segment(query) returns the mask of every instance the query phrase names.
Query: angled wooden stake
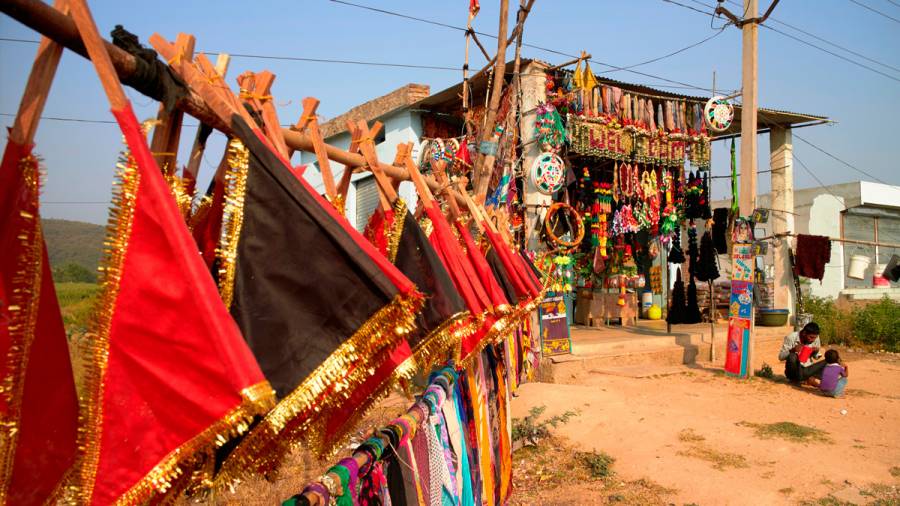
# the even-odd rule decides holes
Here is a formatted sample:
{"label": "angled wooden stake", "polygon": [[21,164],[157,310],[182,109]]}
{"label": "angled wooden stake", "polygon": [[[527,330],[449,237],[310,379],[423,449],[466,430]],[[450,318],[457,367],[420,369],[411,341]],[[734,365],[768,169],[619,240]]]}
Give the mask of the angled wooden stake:
{"label": "angled wooden stake", "polygon": [[[164,174],[171,175],[175,173],[177,160],[177,150],[184,113],[178,109],[167,111],[164,104],[160,104],[150,146],[151,153]],[[189,34],[179,33],[175,41],[176,59],[192,60],[195,46],[195,37]]]}
{"label": "angled wooden stake", "polygon": [[480,233],[484,233],[484,226],[479,212],[474,202],[468,194],[466,188],[467,181],[465,177],[456,180],[456,185],[461,196],[462,195],[473,221],[478,229]]}
{"label": "angled wooden stake", "polygon": [[283,135],[274,103],[274,99],[271,93],[271,88],[276,76],[267,70],[257,74],[255,92],[258,96],[254,98],[260,103],[261,113],[265,127],[266,132],[278,151],[285,159],[289,160],[289,155],[287,146]]}
{"label": "angled wooden stake", "polygon": [[177,52],[174,45],[157,33],[149,37],[149,42],[160,55],[169,62],[170,67],[186,82],[191,89],[199,95],[210,109],[226,124],[230,124],[232,116],[237,113],[233,103],[220,93],[217,85],[212,84],[220,82],[224,85],[220,75],[217,81],[206,75],[192,62],[177,58]]}
{"label": "angled wooden stake", "polygon": [[398,195],[391,182],[389,177],[384,173],[379,164],[375,150],[375,142],[367,123],[365,120],[358,120],[357,127],[361,136],[359,143],[360,150],[367,162],[371,171],[375,177],[379,188],[387,199],[388,209],[397,200]]}
{"label": "angled wooden stake", "polygon": [[113,111],[122,111],[129,107],[129,102],[122,87],[103,40],[99,34],[94,20],[85,0],[68,0],[71,11],[71,16],[77,27],[86,49],[95,68]]}
{"label": "angled wooden stake", "polygon": [[[9,139],[18,144],[25,146],[33,144],[34,136],[62,54],[63,46],[46,37],[42,37],[38,49],[12,128],[9,133]],[[56,0],[54,7],[65,14],[68,10],[66,0]]]}
{"label": "angled wooden stake", "polygon": [[[206,87],[212,90],[224,101],[231,104],[232,112],[243,118],[246,123],[252,128],[256,129],[258,126],[253,118],[222,77],[216,72],[215,67],[206,55],[202,53],[195,58],[193,67],[197,69],[201,77],[205,78]],[[230,116],[227,122],[231,122]]]}
{"label": "angled wooden stake", "polygon": [[[348,192],[351,179],[357,168],[356,166],[345,165],[344,170],[338,183],[336,191],[341,198],[345,200]],[[359,151],[359,136],[358,131],[354,134],[351,130],[352,137],[348,152],[356,155]],[[384,125],[379,121],[376,121],[369,130],[372,137],[377,136]],[[395,186],[396,188],[396,179]]]}
{"label": "angled wooden stake", "polygon": [[446,193],[445,197],[449,205],[449,210],[450,214],[449,218],[451,222],[459,218],[461,214],[459,207],[450,185],[450,182],[445,172],[446,165],[446,161],[442,160],[432,163],[433,172],[437,181],[442,187],[441,193]]}
{"label": "angled wooden stake", "polygon": [[429,206],[433,204],[434,200],[434,197],[429,187],[411,156],[409,156],[404,159],[404,165],[407,170],[419,196],[423,203]]}
{"label": "angled wooden stake", "polygon": [[[182,177],[196,181],[199,171],[200,164],[205,150],[205,144],[206,140],[203,136],[200,128],[198,128],[187,164],[185,165]],[[215,68],[218,75],[224,78],[230,62],[230,56],[226,53],[220,53],[217,58]]]}
{"label": "angled wooden stake", "polygon": [[320,101],[313,97],[308,97],[303,99],[302,104],[303,113],[293,129],[302,132],[306,129],[311,140],[312,140],[314,152],[316,156],[325,189],[325,193],[329,200],[333,202],[337,194],[333,175],[327,153],[326,146],[319,127],[316,114]]}
{"label": "angled wooden stake", "polygon": [[239,98],[259,115],[262,121],[262,128],[263,132],[276,151],[285,159],[289,158],[288,150],[280,127],[271,92],[271,88],[275,75],[268,71],[256,73],[247,70],[239,76],[237,80],[240,89]]}

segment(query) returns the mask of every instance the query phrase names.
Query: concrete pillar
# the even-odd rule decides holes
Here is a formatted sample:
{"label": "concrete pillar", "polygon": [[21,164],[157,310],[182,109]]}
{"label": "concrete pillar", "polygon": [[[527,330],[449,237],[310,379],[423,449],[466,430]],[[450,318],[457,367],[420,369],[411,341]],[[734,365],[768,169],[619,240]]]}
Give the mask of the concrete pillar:
{"label": "concrete pillar", "polygon": [[[770,221],[773,234],[790,233],[795,231],[794,216],[792,135],[790,128],[771,128],[770,135],[771,203]],[[776,308],[787,308],[794,314],[795,289],[788,250],[792,242],[791,237],[774,242],[774,301]]]}
{"label": "concrete pillar", "polygon": [[532,142],[535,137],[535,123],[537,114],[535,109],[539,103],[546,101],[546,79],[545,72],[546,66],[537,62],[530,62],[521,69],[522,101],[522,114],[520,122],[521,142],[525,145],[522,166],[524,177],[524,185],[525,193],[523,201],[527,206],[525,219],[526,247],[533,250],[537,249],[540,244],[540,236],[535,231],[538,220],[543,216],[545,209],[535,206],[551,204],[551,197],[540,193],[532,183],[530,177],[530,169],[535,158],[541,154],[541,149],[537,142]]}

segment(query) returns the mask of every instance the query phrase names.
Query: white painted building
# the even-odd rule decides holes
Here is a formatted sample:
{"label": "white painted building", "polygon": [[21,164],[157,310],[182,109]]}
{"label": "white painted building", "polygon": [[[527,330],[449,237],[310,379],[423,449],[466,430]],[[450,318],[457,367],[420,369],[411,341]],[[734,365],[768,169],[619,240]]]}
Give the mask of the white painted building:
{"label": "white painted building", "polygon": [[[841,295],[869,295],[878,297],[884,293],[890,294],[900,289],[900,283],[891,283],[892,290],[871,291],[875,269],[883,269],[893,254],[900,254],[900,193],[900,186],[888,185],[864,181],[856,181],[847,183],[804,189],[793,190],[793,233],[825,236],[835,239],[844,239],[877,243],[877,245],[863,245],[832,241],[830,260],[826,266],[823,281],[809,280],[808,289],[811,295],[822,297],[837,297]],[[850,257],[858,254],[871,259],[863,280],[849,278]],[[773,235],[774,210],[769,223],[757,225],[756,237],[765,237]],[[757,208],[773,209],[771,194],[764,194],[757,197]],[[714,208],[730,206],[730,201],[722,200],[711,203]],[[765,265],[771,267],[773,263],[771,248],[765,259]],[[791,239],[791,248],[795,247],[795,240]]]}

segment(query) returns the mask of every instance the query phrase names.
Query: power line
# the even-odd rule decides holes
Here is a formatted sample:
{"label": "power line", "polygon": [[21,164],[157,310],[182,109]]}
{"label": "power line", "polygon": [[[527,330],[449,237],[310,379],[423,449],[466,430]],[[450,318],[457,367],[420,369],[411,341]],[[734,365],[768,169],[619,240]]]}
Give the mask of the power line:
{"label": "power line", "polygon": [[[900,68],[869,57],[863,54],[840,45],[814,34],[799,27],[770,16],[768,20],[789,28],[846,52],[881,66],[900,72]],[[740,4],[733,0],[728,0],[729,3],[736,6],[740,6]]]}
{"label": "power line", "polygon": [[[422,69],[437,70],[460,71],[458,67],[424,65],[380,62],[353,60],[347,60],[316,58],[264,55],[233,53],[228,53],[231,57],[238,58],[265,59],[273,60],[296,61],[319,63],[326,63],[345,64],[388,67],[409,68]],[[210,53],[222,53],[220,52],[207,51]]]}
{"label": "power line", "polygon": [[900,78],[895,77],[881,71],[839,54],[833,52],[787,33],[764,24],[759,26],[761,26],[775,32],[799,42],[824,52],[848,62],[876,73],[900,83]]}
{"label": "power line", "polygon": [[[621,70],[625,70],[644,65],[656,62],[657,61],[674,56],[688,50],[698,46],[721,35],[724,31],[725,27],[724,26],[712,35],[701,40],[695,43],[662,56],[625,67]],[[612,73],[620,70],[608,70],[604,73]]]}
{"label": "power line", "polygon": [[[347,64],[356,65],[385,67],[408,68],[434,70],[456,71],[461,70],[457,67],[426,65],[355,60],[334,59],[303,57],[264,55],[240,53],[227,53],[234,58],[243,58],[262,59],[319,63]],[[3,37],[0,41],[26,43],[32,43],[36,44],[40,41],[33,40]],[[221,51],[204,51],[211,54],[217,54],[222,53]]]}
{"label": "power line", "polygon": [[893,5],[899,7],[900,7],[900,3],[894,0],[885,0],[887,1]]}
{"label": "power line", "polygon": [[832,192],[813,171],[808,168],[804,162],[797,157],[795,153],[792,154],[793,159],[797,161],[806,172],[818,183],[820,187],[833,197],[835,200],[839,202],[842,208],[846,209],[846,206],[843,201]]}
{"label": "power line", "polygon": [[873,175],[847,162],[828,152],[822,148],[812,143],[793,132],[793,136],[810,146],[831,158],[852,169],[880,183],[891,186],[895,186],[897,185],[892,185]]}
{"label": "power line", "polygon": [[[344,0],[331,0],[332,2],[380,13],[406,19],[452,29],[465,32],[466,28],[462,27],[383,9],[373,7],[361,4],[352,3]],[[674,84],[685,86],[689,88],[709,92],[713,91],[710,89],[670,79],[655,75],[634,70],[628,67],[617,66],[604,62],[591,59],[589,62],[616,70],[620,70]],[[550,48],[539,46],[533,44],[523,43],[522,46],[570,58],[577,58],[580,56]],[[478,35],[494,39],[498,36],[482,32],[474,31]],[[599,74],[605,73],[610,71],[604,71]]]}
{"label": "power line", "polygon": [[[714,16],[714,12],[705,11],[683,4],[673,0],[663,0],[663,2],[670,3],[705,15]],[[694,3],[699,3],[698,1]],[[700,5],[705,5],[704,3]]]}
{"label": "power line", "polygon": [[[113,120],[103,120],[79,118],[45,116],[41,116],[40,119],[45,120],[65,122],[90,123],[101,124],[117,124],[117,122]],[[7,113],[0,113],[0,116],[9,117],[15,117],[17,114]],[[185,124],[184,127],[197,127],[197,124]]]}
{"label": "power line", "polygon": [[849,0],[850,2],[870,11],[876,14],[893,21],[900,24],[900,19],[895,18],[891,16],[873,8],[860,2],[856,0]]}

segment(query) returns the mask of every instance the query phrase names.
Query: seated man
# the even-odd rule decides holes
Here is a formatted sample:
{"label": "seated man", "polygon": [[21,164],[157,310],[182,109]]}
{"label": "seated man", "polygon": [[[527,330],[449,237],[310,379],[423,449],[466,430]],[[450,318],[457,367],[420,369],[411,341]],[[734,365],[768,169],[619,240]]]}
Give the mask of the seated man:
{"label": "seated man", "polygon": [[778,356],[779,360],[785,362],[785,375],[791,382],[798,383],[805,381],[816,387],[826,364],[825,360],[814,362],[818,355],[821,345],[819,337],[820,329],[816,323],[810,322],[803,327],[799,332],[794,332],[786,336]]}

